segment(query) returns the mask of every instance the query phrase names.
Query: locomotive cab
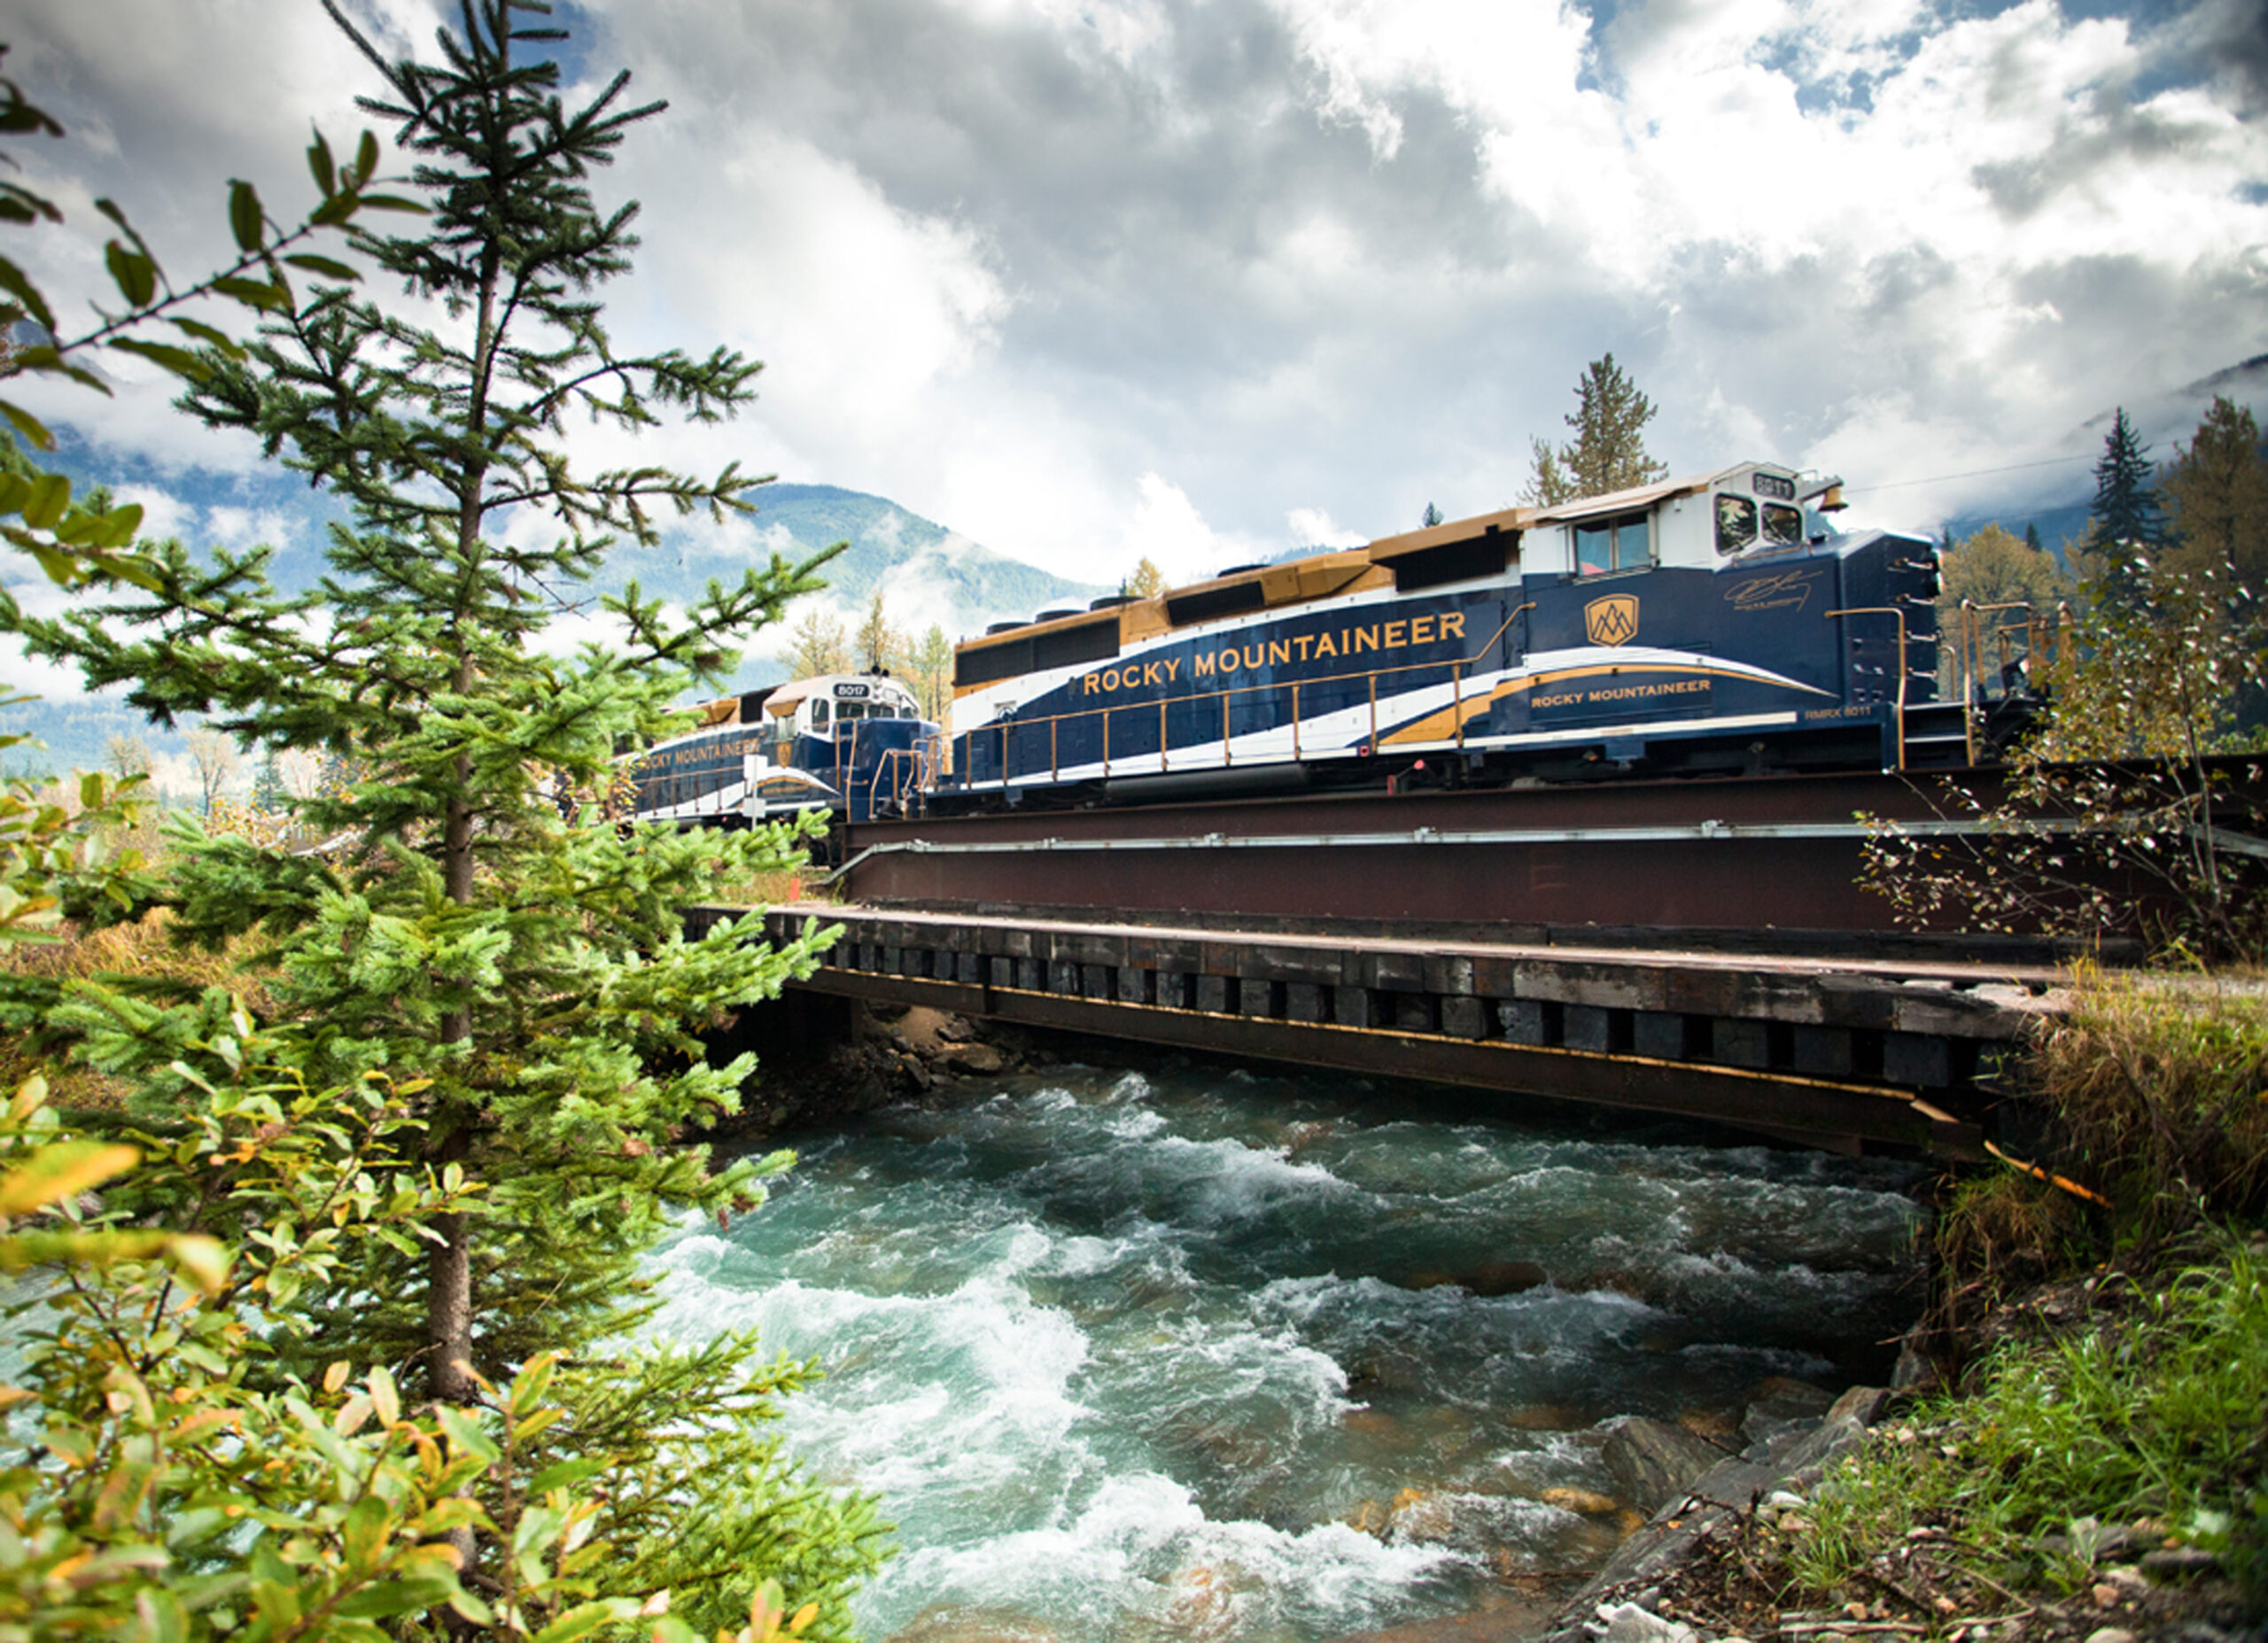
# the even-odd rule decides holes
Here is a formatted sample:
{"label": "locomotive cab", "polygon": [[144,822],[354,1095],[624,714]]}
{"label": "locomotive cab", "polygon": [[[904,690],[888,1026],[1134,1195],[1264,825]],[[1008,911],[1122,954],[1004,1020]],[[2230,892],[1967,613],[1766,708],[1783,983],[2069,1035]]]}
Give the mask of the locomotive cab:
{"label": "locomotive cab", "polygon": [[1838,479],[1799,477],[1793,469],[1750,462],[1713,474],[1613,492],[1534,511],[1524,522],[1522,554],[1530,572],[1588,577],[1679,567],[1709,570],[1731,561],[1792,553],[1820,545],[1833,534],[1824,515],[1841,507]]}

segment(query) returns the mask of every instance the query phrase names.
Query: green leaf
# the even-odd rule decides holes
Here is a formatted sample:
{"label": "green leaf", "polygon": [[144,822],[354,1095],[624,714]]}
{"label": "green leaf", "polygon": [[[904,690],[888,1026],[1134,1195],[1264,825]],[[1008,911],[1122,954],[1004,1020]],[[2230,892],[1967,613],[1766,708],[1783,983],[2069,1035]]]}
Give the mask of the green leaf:
{"label": "green leaf", "polygon": [[212,284],[214,290],[258,310],[268,312],[288,308],[290,300],[288,293],[275,284],[232,276],[217,278]]}
{"label": "green leaf", "polygon": [[191,319],[174,318],[170,322],[190,337],[216,349],[231,360],[241,360],[248,357],[246,350],[225,332],[209,324]]}
{"label": "green leaf", "polygon": [[459,1591],[454,1581],[429,1575],[386,1581],[353,1593],[338,1602],[332,1612],[348,1619],[377,1619],[453,1603]]}
{"label": "green leaf", "polygon": [[595,1456],[563,1461],[542,1469],[528,1481],[528,1490],[532,1494],[542,1494],[557,1488],[570,1488],[589,1478],[605,1473],[613,1464],[612,1456]]}
{"label": "green leaf", "polygon": [[57,329],[55,320],[42,294],[12,260],[0,256],[0,286],[20,303],[29,316],[51,335]]}
{"label": "green leaf", "polygon": [[179,1596],[163,1587],[151,1587],[136,1593],[136,1609],[141,1624],[140,1635],[151,1643],[186,1643],[189,1634],[189,1615]]}
{"label": "green leaf", "polygon": [[166,1252],[167,1260],[182,1275],[207,1295],[217,1295],[225,1285],[230,1261],[229,1251],[217,1239],[202,1234],[183,1234],[172,1236]]}
{"label": "green leaf", "polygon": [[264,231],[264,213],[257,193],[252,183],[240,180],[233,180],[230,186],[229,209],[230,225],[240,249],[247,252],[258,252],[262,243]]}
{"label": "green leaf", "polygon": [[31,483],[30,495],[21,508],[22,515],[27,524],[37,530],[49,531],[59,521],[69,506],[71,486],[67,477],[55,473],[38,476]]}
{"label": "green leaf", "polygon": [[164,368],[189,380],[202,382],[211,376],[211,367],[189,351],[169,345],[151,343],[132,338],[122,338],[108,344],[113,348],[148,359]]}
{"label": "green leaf", "polygon": [[358,188],[366,184],[375,174],[380,157],[379,143],[373,132],[365,129],[361,136],[354,168],[355,184]]}
{"label": "green leaf", "polygon": [[635,1617],[639,1605],[637,1600],[625,1598],[595,1600],[575,1607],[535,1634],[532,1643],[572,1643],[572,1639],[586,1637],[611,1623]]}
{"label": "green leaf", "polygon": [[105,245],[105,260],[114,283],[133,307],[140,308],[148,306],[156,293],[155,265],[147,256],[113,239]]}
{"label": "green leaf", "polygon": [[43,451],[53,451],[56,447],[55,438],[43,423],[12,402],[0,399],[0,416],[4,416],[33,447]]}
{"label": "green leaf", "polygon": [[283,260],[291,266],[307,270],[326,278],[346,281],[358,280],[361,276],[359,270],[337,260],[314,253],[296,253],[285,257]]}
{"label": "green leaf", "polygon": [[375,1494],[364,1496],[349,1509],[343,1528],[343,1543],[349,1569],[369,1567],[377,1562],[395,1524],[392,1515],[385,1502]]}
{"label": "green leaf", "polygon": [[495,1444],[480,1428],[477,1421],[464,1411],[453,1406],[442,1405],[435,1412],[442,1426],[457,1446],[468,1455],[476,1457],[485,1464],[492,1463],[501,1457],[501,1452]]}
{"label": "green leaf", "polygon": [[400,1414],[399,1394],[395,1382],[387,1368],[382,1364],[373,1367],[369,1378],[368,1385],[374,1409],[383,1425],[391,1429],[398,1421]]}
{"label": "green leaf", "polygon": [[92,546],[104,548],[117,548],[129,544],[138,532],[144,511],[141,503],[121,505],[99,516],[98,528],[89,537]]}
{"label": "green leaf", "polygon": [[[29,552],[50,581],[59,585],[67,585],[77,580],[79,567],[77,561],[69,554],[40,545],[35,539],[19,540],[17,545]],[[12,531],[8,533],[13,540],[17,534]]]}
{"label": "green leaf", "polygon": [[358,197],[361,206],[376,210],[425,214],[429,209],[418,201],[402,197],[366,195]]}
{"label": "green leaf", "polygon": [[529,1363],[514,1381],[509,1396],[508,1412],[517,1421],[540,1405],[551,1384],[558,1363],[555,1353],[542,1353]]}
{"label": "green leaf", "polygon": [[336,167],[328,143],[318,129],[314,143],[307,150],[309,169],[318,188],[327,200],[337,191]]}

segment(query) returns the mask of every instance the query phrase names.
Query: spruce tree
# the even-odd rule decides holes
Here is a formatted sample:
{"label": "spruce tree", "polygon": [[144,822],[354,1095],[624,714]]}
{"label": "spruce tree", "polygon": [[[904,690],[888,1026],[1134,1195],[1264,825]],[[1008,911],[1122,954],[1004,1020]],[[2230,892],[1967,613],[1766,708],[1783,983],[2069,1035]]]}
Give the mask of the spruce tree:
{"label": "spruce tree", "polygon": [[271,813],[282,812],[288,806],[290,800],[274,748],[266,751],[252,787],[252,802],[255,808]]}
{"label": "spruce tree", "polygon": [[[730,667],[724,640],[771,614],[809,575],[776,559],[675,624],[630,596],[626,655],[548,659],[539,647],[552,603],[590,571],[612,530],[650,542],[652,502],[744,506],[736,470],[705,484],[649,469],[579,477],[555,439],[569,403],[637,427],[657,402],[718,416],[747,396],[745,361],[614,356],[584,291],[623,266],[627,213],[598,218],[581,183],[641,111],[559,108],[550,65],[515,66],[514,3],[469,0],[442,70],[387,70],[394,117],[434,207],[427,240],[357,235],[354,247],[447,312],[437,328],[326,290],[303,304],[284,273],[353,270],[285,250],[246,183],[231,189],[231,220],[250,265],[199,284],[277,316],[251,353],[203,321],[175,322],[215,350],[200,358],[105,327],[0,365],[81,376],[74,349],[129,347],[201,384],[189,403],[216,424],[246,428],[350,505],[320,600],[277,597],[258,554],[198,562],[177,545],[124,553],[140,510],[71,502],[59,476],[0,487],[0,530],[93,601],[65,622],[35,622],[0,592],[0,624],[166,718],[189,711],[271,748],[322,749],[347,780],[307,808],[307,820],[345,848],[307,859],[183,825],[169,895],[178,931],[212,942],[265,924],[267,1021],[221,988],[185,1004],[77,984],[58,1011],[103,1069],[132,1078],[159,1134],[34,1146],[31,1159],[104,1160],[58,1197],[11,1167],[11,1195],[77,1221],[80,1186],[109,1182],[98,1214],[126,1230],[7,1236],[12,1259],[68,1261],[67,1303],[30,1343],[20,1414],[74,1443],[12,1472],[7,1615],[32,1634],[186,1635],[237,1624],[264,1634],[587,1636],[604,1627],[684,1643],[786,1601],[806,1643],[848,1635],[847,1597],[879,1551],[872,1503],[812,1487],[764,1435],[772,1404],[804,1371],[756,1361],[753,1341],[554,1356],[634,1321],[629,1268],[672,1200],[723,1212],[751,1200],[762,1166],[711,1173],[679,1124],[730,1105],[743,1066],[706,1068],[693,1028],[810,957],[679,939],[680,910],[717,871],[736,878],[781,859],[788,840],[644,837],[563,825],[550,793],[602,775],[613,735],[656,729],[684,675]],[[0,878],[0,927],[38,918],[74,885],[125,900],[150,887],[79,859],[57,810],[30,819]],[[368,208],[376,140],[340,168],[319,137],[309,156],[332,228]],[[108,260],[134,314],[174,304],[137,236]],[[517,552],[493,531],[512,507],[552,514],[560,535],[548,552]],[[0,1124],[12,1167],[43,1134],[34,1080]],[[433,1396],[412,1414],[392,1392],[405,1368]],[[23,130],[16,89],[0,82],[0,125]],[[111,1265],[157,1253],[175,1271]]]}
{"label": "spruce tree", "polygon": [[1656,414],[1656,407],[1618,366],[1611,352],[1589,365],[1576,385],[1577,409],[1564,418],[1576,438],[1555,452],[1542,441],[1533,442],[1533,468],[1526,494],[1530,501],[1547,506],[1651,484],[1667,475],[1667,467],[1647,454],[1643,441],[1643,427]]}
{"label": "spruce tree", "polygon": [[[386,61],[334,5],[327,8],[382,76],[386,94],[361,105],[392,125],[427,212],[411,235],[357,231],[352,248],[414,299],[395,308],[331,286],[265,324],[242,360],[214,353],[183,402],[213,427],[242,430],[346,504],[319,593],[284,597],[267,580],[267,554],[154,550],[151,593],[98,574],[105,600],[54,622],[4,613],[35,653],[69,661],[164,724],[192,712],[246,741],[353,758],[362,779],[302,807],[315,836],[353,841],[328,860],[188,835],[172,894],[180,931],[214,942],[258,921],[277,940],[271,996],[306,1029],[311,1079],[346,1083],[374,1070],[418,1082],[427,1163],[487,1183],[483,1212],[444,1214],[374,1268],[310,1298],[328,1329],[311,1350],[416,1370],[436,1401],[462,1404],[532,1355],[620,1329],[635,1258],[664,1226],[664,1203],[728,1210],[757,1196],[751,1166],[711,1173],[703,1150],[678,1144],[684,1126],[734,1109],[748,1065],[705,1066],[697,1032],[815,961],[813,942],[775,954],[745,945],[732,925],[687,944],[678,922],[708,882],[742,880],[783,864],[791,845],[773,833],[633,835],[563,819],[555,794],[598,791],[617,739],[660,734],[688,683],[718,684],[737,659],[728,647],[817,583],[776,555],[674,621],[632,586],[614,608],[625,636],[618,654],[549,655],[542,639],[617,539],[654,545],[656,509],[727,515],[757,483],[733,465],[706,480],[647,465],[585,475],[563,446],[571,412],[639,430],[667,411],[714,422],[747,402],[757,366],[731,352],[617,353],[593,290],[628,268],[633,206],[598,210],[587,178],[659,105],[627,105],[625,73],[579,111],[562,106],[557,65],[532,52],[560,32],[521,27],[533,0],[468,0],[437,64]],[[171,1051],[154,1026],[142,1034],[156,1066]],[[546,531],[505,531],[521,513],[545,517]]]}
{"label": "spruce tree", "polygon": [[2169,543],[2147,450],[2120,407],[2094,471],[2096,492],[2090,507],[2090,523],[2084,550],[2093,567],[2093,578],[2106,598],[2124,608],[2140,609],[2147,601],[2152,571]]}

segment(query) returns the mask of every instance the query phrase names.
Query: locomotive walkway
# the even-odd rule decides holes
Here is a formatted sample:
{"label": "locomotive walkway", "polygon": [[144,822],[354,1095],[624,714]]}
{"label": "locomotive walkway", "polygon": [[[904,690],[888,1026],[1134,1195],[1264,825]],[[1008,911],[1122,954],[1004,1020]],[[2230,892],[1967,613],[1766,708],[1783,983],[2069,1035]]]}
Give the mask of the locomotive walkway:
{"label": "locomotive walkway", "polygon": [[933,1006],[981,1018],[1179,1047],[1698,1118],[1844,1151],[1885,1146],[1969,1157],[1980,1151],[1995,1073],[2019,1035],[2063,1006],[2062,973],[2050,966],[1761,956],[1740,953],[1334,935],[946,913],[813,903],[774,906],[765,914],[768,934],[784,938],[814,919],[843,928],[827,964],[800,988],[835,999]]}

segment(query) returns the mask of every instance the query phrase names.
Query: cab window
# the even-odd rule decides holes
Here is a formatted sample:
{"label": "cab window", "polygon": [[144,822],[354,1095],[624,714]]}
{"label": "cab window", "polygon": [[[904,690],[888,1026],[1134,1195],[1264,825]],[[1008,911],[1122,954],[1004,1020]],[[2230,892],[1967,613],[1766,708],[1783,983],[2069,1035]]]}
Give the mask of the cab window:
{"label": "cab window", "polygon": [[1644,568],[1651,564],[1650,516],[1642,513],[1579,523],[1573,528],[1578,575],[1593,575]]}
{"label": "cab window", "polygon": [[830,715],[830,703],[823,698],[812,702],[811,711],[811,725],[814,732],[822,731],[828,725]]}
{"label": "cab window", "polygon": [[1763,506],[1763,535],[1767,543],[1773,546],[1799,546],[1805,541],[1803,513],[1799,508],[1783,504],[1767,503]]}
{"label": "cab window", "polygon": [[1754,544],[1758,534],[1758,507],[1754,500],[1746,496],[1721,492],[1715,499],[1715,526],[1717,551],[1722,555],[1736,553]]}

